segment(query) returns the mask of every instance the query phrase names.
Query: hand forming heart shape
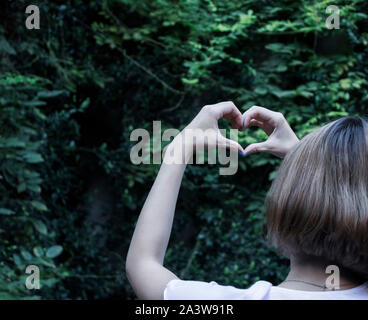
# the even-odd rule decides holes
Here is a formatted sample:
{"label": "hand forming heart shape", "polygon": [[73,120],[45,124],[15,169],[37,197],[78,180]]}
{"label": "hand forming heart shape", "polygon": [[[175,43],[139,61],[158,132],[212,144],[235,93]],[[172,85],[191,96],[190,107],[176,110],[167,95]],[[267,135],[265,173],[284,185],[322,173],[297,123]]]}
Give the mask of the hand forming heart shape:
{"label": "hand forming heart shape", "polygon": [[[192,121],[184,130],[190,129],[195,130],[199,129],[208,134],[202,135],[196,135],[196,140],[205,139],[205,144],[214,146],[227,147],[231,149],[236,149],[241,154],[245,156],[257,152],[267,152],[282,158],[299,140],[290,127],[283,115],[279,112],[275,112],[259,106],[254,106],[249,109],[242,115],[236,106],[231,102],[223,102],[213,105],[205,105],[202,109]],[[233,129],[237,129],[243,131],[250,126],[256,126],[261,128],[269,137],[266,141],[249,145],[244,149],[238,142],[226,138],[221,134],[218,125],[218,120],[222,118],[227,119],[231,124]]]}

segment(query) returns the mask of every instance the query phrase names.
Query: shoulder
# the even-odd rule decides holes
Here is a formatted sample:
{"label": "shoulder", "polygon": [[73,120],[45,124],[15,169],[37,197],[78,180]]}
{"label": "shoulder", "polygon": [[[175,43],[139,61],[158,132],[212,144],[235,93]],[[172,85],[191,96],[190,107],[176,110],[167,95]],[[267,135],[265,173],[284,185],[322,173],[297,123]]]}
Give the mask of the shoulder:
{"label": "shoulder", "polygon": [[266,299],[272,286],[272,284],[266,281],[259,281],[257,282],[247,289],[240,289],[233,286],[229,286],[221,285],[214,281],[208,282],[174,279],[167,284],[164,293],[164,299],[167,300],[257,300]]}

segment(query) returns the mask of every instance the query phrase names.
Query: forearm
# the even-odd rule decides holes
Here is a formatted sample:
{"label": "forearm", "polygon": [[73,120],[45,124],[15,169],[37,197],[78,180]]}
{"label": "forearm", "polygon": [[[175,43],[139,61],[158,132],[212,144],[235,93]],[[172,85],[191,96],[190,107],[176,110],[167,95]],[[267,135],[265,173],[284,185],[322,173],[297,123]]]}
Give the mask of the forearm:
{"label": "forearm", "polygon": [[[183,161],[181,164],[166,164],[164,157],[164,162],[161,167],[140,214],[136,226],[131,242],[127,258],[127,267],[133,268],[137,264],[144,261],[149,261],[156,262],[162,265],[170,236],[175,210],[178,195],[184,171],[186,166]],[[168,149],[181,148],[180,144],[175,139]],[[165,157],[168,156],[166,151]]]}

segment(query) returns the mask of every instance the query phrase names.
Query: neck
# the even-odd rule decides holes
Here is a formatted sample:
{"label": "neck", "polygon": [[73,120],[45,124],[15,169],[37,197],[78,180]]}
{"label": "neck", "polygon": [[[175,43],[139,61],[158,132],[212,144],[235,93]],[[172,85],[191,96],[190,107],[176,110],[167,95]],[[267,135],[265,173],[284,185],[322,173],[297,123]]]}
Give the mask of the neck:
{"label": "neck", "polygon": [[[348,290],[361,284],[363,281],[344,268],[338,266],[338,270],[335,266],[332,270],[328,271],[328,266],[336,265],[336,264],[320,258],[310,257],[299,257],[292,256],[290,259],[290,271],[286,279],[278,286],[292,289],[313,291],[326,290]],[[335,288],[331,288],[332,285]]]}

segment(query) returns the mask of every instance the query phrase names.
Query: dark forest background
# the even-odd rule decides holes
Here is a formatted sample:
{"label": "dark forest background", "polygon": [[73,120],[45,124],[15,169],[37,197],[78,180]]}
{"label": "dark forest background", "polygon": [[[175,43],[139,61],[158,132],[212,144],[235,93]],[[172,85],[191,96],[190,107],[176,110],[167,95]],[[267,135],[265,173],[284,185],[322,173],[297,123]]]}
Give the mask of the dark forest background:
{"label": "dark forest background", "polygon": [[[137,217],[160,165],[133,165],[128,157],[131,146],[130,133],[138,127],[152,132],[152,121],[161,119],[163,128],[183,128],[204,105],[231,100],[243,111],[255,104],[283,113],[300,138],[322,124],[348,114],[366,116],[368,93],[368,21],[366,1],[226,0],[119,0],[66,1],[1,0],[0,16],[0,299],[135,299],[125,275],[124,262]],[[239,159],[239,171],[234,176],[219,176],[218,165],[193,165],[187,167],[179,198],[174,226],[165,265],[182,278],[245,287],[260,279],[278,283],[287,272],[288,262],[267,246],[264,223],[263,202],[280,162],[273,156],[259,154]],[[39,265],[41,272],[41,289],[30,291],[25,288],[25,267],[31,264]],[[27,30],[25,9],[30,3],[40,7],[40,30]],[[340,29],[326,29],[326,6],[336,4],[340,10]],[[239,137],[243,146],[263,139],[265,135],[258,129],[251,128]]]}

